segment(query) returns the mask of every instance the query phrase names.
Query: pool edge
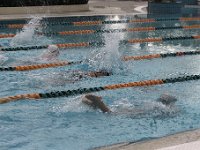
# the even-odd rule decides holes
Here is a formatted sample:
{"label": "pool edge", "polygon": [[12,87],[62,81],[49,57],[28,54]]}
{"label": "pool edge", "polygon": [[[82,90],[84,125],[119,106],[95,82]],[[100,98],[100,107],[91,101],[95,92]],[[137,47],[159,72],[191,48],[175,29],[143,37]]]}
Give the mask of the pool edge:
{"label": "pool edge", "polygon": [[150,140],[146,140],[137,142],[128,142],[115,144],[107,146],[99,147],[100,148],[95,148],[95,150],[119,150],[123,149],[124,150],[152,150],[164,148],[178,145],[192,142],[196,141],[200,141],[200,129],[195,129],[197,130],[193,130],[182,132],[175,134],[170,135],[163,137]]}

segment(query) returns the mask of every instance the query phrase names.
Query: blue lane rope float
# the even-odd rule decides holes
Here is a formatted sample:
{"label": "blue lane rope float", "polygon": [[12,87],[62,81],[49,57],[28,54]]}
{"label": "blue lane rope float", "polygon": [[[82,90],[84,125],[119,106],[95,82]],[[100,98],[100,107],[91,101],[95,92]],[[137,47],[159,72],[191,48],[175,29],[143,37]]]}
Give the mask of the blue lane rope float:
{"label": "blue lane rope float", "polygon": [[0,104],[6,103],[14,101],[22,100],[27,99],[42,99],[51,98],[66,97],[84,94],[95,92],[103,91],[108,90],[112,90],[124,88],[134,87],[149,86],[165,84],[172,83],[189,81],[194,80],[198,80],[200,79],[200,75],[198,73],[197,75],[179,76],[181,77],[163,79],[147,80],[136,82],[132,82],[116,84],[103,86],[97,87],[85,88],[81,88],[73,90],[61,91],[54,91],[46,93],[38,93],[24,94],[6,97],[0,98]]}
{"label": "blue lane rope float", "polygon": [[[70,62],[64,61],[62,62],[49,63],[43,64],[28,65],[22,66],[4,67],[0,67],[0,71],[27,71],[41,69],[49,68],[53,68],[58,67],[71,65],[78,64],[82,63],[83,61]],[[156,54],[152,54],[139,56],[126,56],[122,57],[122,59],[123,61],[138,60],[152,59],[159,58],[173,57],[177,57],[189,55],[199,55],[200,53],[200,51],[187,51],[183,52],[167,53]]]}
{"label": "blue lane rope float", "polygon": [[[82,26],[89,26],[94,25],[111,24],[128,23],[150,23],[164,21],[178,21],[182,22],[195,21],[200,21],[200,17],[183,17],[179,18],[152,18],[142,19],[126,20],[110,20],[104,21],[100,20],[94,21],[89,21],[73,22],[55,22],[47,23],[47,25],[65,25]],[[0,28],[23,28],[25,24],[2,24],[1,23]]]}
{"label": "blue lane rope float", "polygon": [[[164,27],[145,27],[131,28],[125,29],[127,28],[121,29],[117,29],[101,30],[74,30],[68,31],[52,32],[46,32],[42,33],[38,32],[37,34],[42,35],[48,35],[46,36],[55,35],[62,35],[66,36],[67,35],[84,34],[90,34],[101,33],[105,33],[122,32],[141,32],[152,31],[161,30],[178,29],[183,29],[187,30],[194,29],[199,29],[200,27],[199,23],[194,25],[186,26],[180,26]],[[15,34],[10,33],[8,34],[0,34],[0,38],[11,38],[15,36]]]}

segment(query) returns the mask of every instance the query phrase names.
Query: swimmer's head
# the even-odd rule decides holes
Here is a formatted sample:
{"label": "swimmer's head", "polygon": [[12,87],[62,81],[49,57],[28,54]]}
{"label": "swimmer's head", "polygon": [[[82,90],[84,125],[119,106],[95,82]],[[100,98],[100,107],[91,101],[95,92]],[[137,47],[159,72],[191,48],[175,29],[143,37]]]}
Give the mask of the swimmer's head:
{"label": "swimmer's head", "polygon": [[90,72],[88,75],[92,77],[99,77],[104,76],[108,76],[112,75],[112,73],[105,70],[101,70],[101,71],[94,72]]}
{"label": "swimmer's head", "polygon": [[55,59],[59,56],[60,52],[59,54],[59,48],[55,45],[50,45],[49,44],[48,49],[43,55],[42,53],[42,59],[45,59],[49,61]]}
{"label": "swimmer's head", "polygon": [[52,55],[58,56],[59,54],[59,50],[57,46],[55,45],[49,45],[48,48],[48,53]]}
{"label": "swimmer's head", "polygon": [[157,101],[162,103],[163,105],[170,106],[174,105],[177,100],[177,98],[173,96],[166,94],[162,94],[157,100]]}

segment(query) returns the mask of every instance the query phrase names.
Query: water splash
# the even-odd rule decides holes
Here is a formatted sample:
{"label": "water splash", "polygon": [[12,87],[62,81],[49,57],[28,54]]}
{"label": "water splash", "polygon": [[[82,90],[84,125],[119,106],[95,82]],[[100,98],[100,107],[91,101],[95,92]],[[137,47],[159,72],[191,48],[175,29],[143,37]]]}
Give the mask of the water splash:
{"label": "water splash", "polygon": [[121,55],[119,51],[118,50],[118,45],[120,38],[119,35],[117,34],[116,33],[115,37],[119,37],[119,38],[113,39],[111,39],[109,35],[105,36],[106,46],[103,48],[99,50],[93,51],[89,56],[88,62],[89,66],[96,69],[97,70],[105,70],[111,72],[122,72],[120,71],[124,69],[123,64],[121,59]]}
{"label": "water splash", "polygon": [[82,103],[82,96],[76,96],[78,97],[74,97],[69,99],[62,104],[58,106],[54,107],[53,106],[53,111],[56,112],[87,112],[94,111],[94,110],[87,106]]}
{"label": "water splash", "polygon": [[[29,23],[25,25],[21,31],[17,33],[15,37],[13,37],[10,43],[10,45],[14,47],[19,46],[36,45],[43,44],[45,42],[49,40],[45,37],[41,35],[36,34],[36,32],[40,32],[42,31],[42,27],[40,23],[40,22],[42,19],[42,17],[34,17],[28,22]],[[43,43],[41,43],[42,41]]]}
{"label": "water splash", "polygon": [[112,106],[111,104],[111,111],[114,112],[121,112],[121,115],[123,113],[127,113],[129,109],[130,110],[134,110],[135,108],[134,104],[131,103],[128,98],[122,98],[124,99],[116,100],[113,104]]}
{"label": "water splash", "polygon": [[111,104],[111,109],[114,114],[130,116],[132,118],[149,117],[161,117],[159,118],[168,117],[172,117],[176,115],[178,111],[179,111],[177,107],[175,106],[170,107],[163,104],[159,102],[154,101],[152,102],[148,102],[144,101],[139,105],[131,103],[129,99],[125,98],[126,99],[121,99],[114,102],[112,106]]}

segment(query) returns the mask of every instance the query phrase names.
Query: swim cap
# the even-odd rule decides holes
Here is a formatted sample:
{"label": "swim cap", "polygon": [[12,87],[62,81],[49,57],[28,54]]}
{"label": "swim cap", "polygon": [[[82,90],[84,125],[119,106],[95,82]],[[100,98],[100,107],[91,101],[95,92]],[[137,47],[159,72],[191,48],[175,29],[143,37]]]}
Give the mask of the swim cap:
{"label": "swim cap", "polygon": [[48,61],[56,59],[59,55],[59,50],[57,46],[55,45],[49,45],[48,48],[48,50],[43,53],[41,57],[42,59]]}
{"label": "swim cap", "polygon": [[163,94],[156,100],[159,102],[160,102],[165,105],[169,105],[176,102],[177,100],[177,98],[173,96],[167,94]]}
{"label": "swim cap", "polygon": [[55,45],[49,45],[48,47],[48,51],[51,53],[53,53],[59,51],[58,47]]}

